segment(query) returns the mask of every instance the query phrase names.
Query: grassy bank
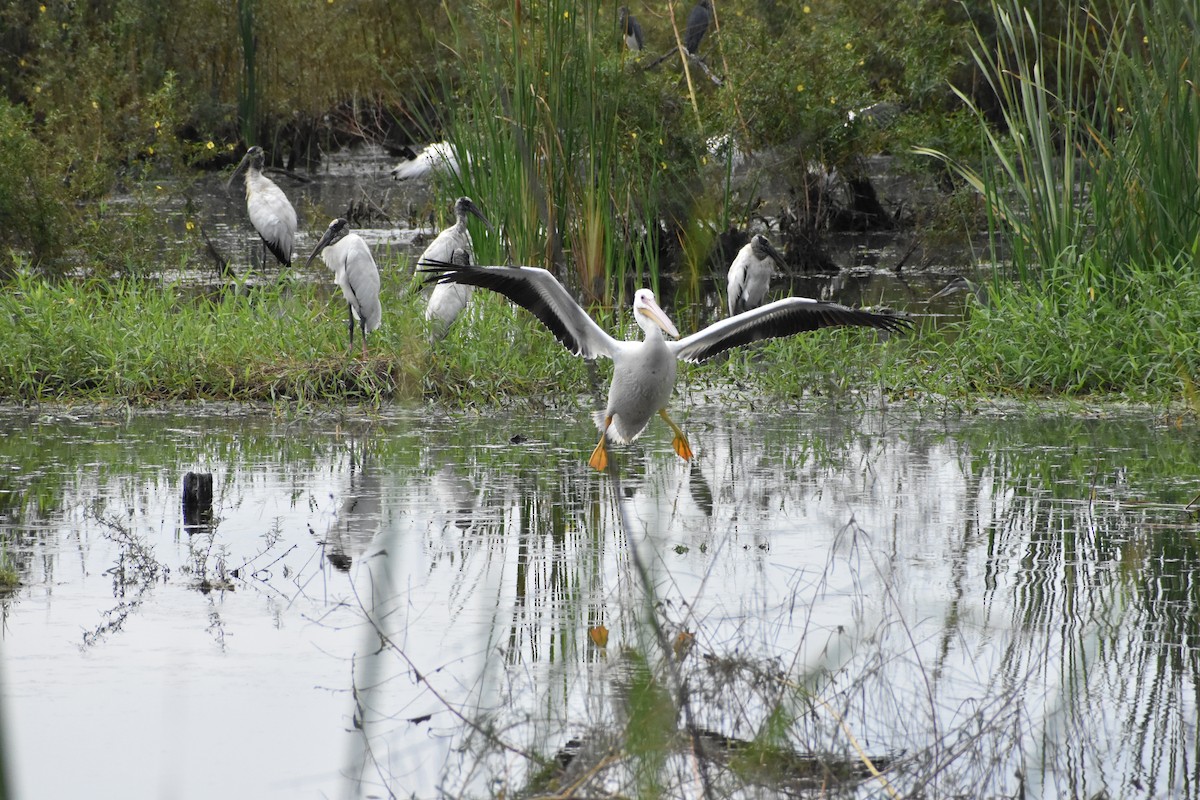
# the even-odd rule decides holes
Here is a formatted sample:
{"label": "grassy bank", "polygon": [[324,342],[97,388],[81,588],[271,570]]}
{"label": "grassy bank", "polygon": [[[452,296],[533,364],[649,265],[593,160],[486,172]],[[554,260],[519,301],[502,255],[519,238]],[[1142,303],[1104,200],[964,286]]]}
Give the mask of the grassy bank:
{"label": "grassy bank", "polygon": [[[203,295],[143,279],[87,283],[53,282],[25,275],[0,296],[0,339],[7,343],[0,369],[0,399],[23,403],[54,402],[223,400],[326,404],[434,400],[456,407],[513,403],[591,406],[605,390],[609,363],[601,361],[596,370],[566,352],[532,316],[497,296],[478,292],[468,313],[442,342],[431,346],[423,317],[424,299],[409,287],[407,265],[384,265],[384,327],[372,335],[368,355],[348,354],[344,303],[325,283],[293,281],[234,287]],[[1170,276],[1153,275],[1100,288],[1081,287],[1075,301],[1055,306],[1034,290],[1004,292],[987,308],[972,301],[966,321],[938,328],[922,324],[914,334],[882,342],[871,331],[835,330],[761,343],[707,364],[680,369],[680,402],[707,402],[716,396],[787,402],[814,395],[854,403],[879,397],[968,402],[986,396],[1109,396],[1160,403],[1190,398],[1200,369],[1200,287],[1169,284]],[[628,310],[617,315],[597,309],[602,325],[632,335]]]}
{"label": "grassy bank", "polygon": [[[283,282],[229,289],[199,296],[146,279],[83,283],[53,282],[23,274],[0,298],[0,337],[8,344],[0,369],[0,399],[22,402],[127,400],[139,403],[186,400],[281,401],[305,403],[376,402],[430,398],[458,406],[512,402],[569,403],[587,394],[594,381],[585,362],[569,355],[532,316],[497,296],[478,292],[470,309],[442,342],[431,346],[423,317],[424,299],[409,286],[407,265],[384,267],[384,326],[371,336],[368,356],[348,354],[345,303],[323,283]],[[684,372],[696,387],[725,388],[726,379],[753,392],[789,391],[796,385],[813,385],[834,353],[847,362],[842,378],[826,384],[828,389],[848,388],[849,364],[857,353],[869,365],[879,363],[878,348],[861,332],[833,332],[790,343],[811,368],[778,372],[770,364],[794,357],[787,344]],[[601,324],[629,332],[631,323],[626,309],[618,322],[600,310]],[[608,374],[603,362],[594,379],[603,385]]]}

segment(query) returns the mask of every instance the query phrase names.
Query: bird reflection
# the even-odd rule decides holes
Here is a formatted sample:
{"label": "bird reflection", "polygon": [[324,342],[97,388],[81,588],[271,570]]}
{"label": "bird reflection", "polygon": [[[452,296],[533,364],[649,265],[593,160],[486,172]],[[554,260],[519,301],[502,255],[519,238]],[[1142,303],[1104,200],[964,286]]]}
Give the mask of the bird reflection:
{"label": "bird reflection", "polygon": [[349,570],[355,558],[361,556],[378,532],[381,522],[381,490],[378,470],[369,467],[365,449],[360,445],[359,459],[355,457],[355,441],[350,442],[350,480],[328,534],[326,556],[333,567],[344,572]]}
{"label": "bird reflection", "polygon": [[697,460],[693,460],[690,465],[689,489],[692,499],[707,517],[712,517],[714,509],[714,498],[711,487],[701,471]]}
{"label": "bird reflection", "polygon": [[438,508],[444,510],[444,519],[459,531],[466,532],[476,523],[477,491],[471,480],[462,474],[458,466],[446,463],[431,476],[431,490]]}

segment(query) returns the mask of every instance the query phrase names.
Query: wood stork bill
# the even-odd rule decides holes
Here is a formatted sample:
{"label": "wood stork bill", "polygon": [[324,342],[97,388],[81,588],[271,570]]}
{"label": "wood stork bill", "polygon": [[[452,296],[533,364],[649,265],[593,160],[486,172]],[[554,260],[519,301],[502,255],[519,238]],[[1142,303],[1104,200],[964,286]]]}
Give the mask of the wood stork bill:
{"label": "wood stork bill", "polygon": [[644,48],[644,37],[641,25],[626,6],[620,6],[619,11],[619,22],[624,42],[630,51],[639,52]]}
{"label": "wood stork bill", "polygon": [[[265,163],[265,154],[262,148],[256,145],[249,148],[226,185],[226,191],[240,173],[245,172],[245,184],[247,211],[253,226],[260,236],[264,244],[284,267],[291,267],[294,238],[298,227],[296,212],[282,190],[262,173]],[[262,263],[265,269],[265,251]]]}
{"label": "wood stork bill", "polygon": [[[466,223],[469,214],[483,221],[489,230],[493,230],[485,215],[470,198],[465,196],[457,198],[454,208],[456,222],[441,232],[425,250],[418,260],[418,267],[427,263],[452,263],[455,250],[463,249],[470,261],[475,260],[471,236]],[[425,312],[425,319],[436,325],[435,336],[439,338],[443,337],[468,303],[472,292],[472,286],[447,282],[436,285],[430,295]]]}
{"label": "wood stork bill", "polygon": [[380,279],[377,267],[367,244],[359,235],[351,231],[347,220],[339,218],[332,221],[306,262],[306,269],[317,255],[321,254],[328,268],[334,272],[334,278],[348,304],[349,328],[349,344],[352,352],[356,318],[361,330],[363,352],[365,356],[367,334],[379,328],[382,322],[382,309],[380,301]]}
{"label": "wood stork bill", "polygon": [[442,141],[429,144],[411,158],[400,163],[390,171],[395,180],[424,179],[437,172],[459,175],[459,158],[455,147],[449,142]]}
{"label": "wood stork bill", "polygon": [[730,266],[727,277],[728,291],[728,305],[730,317],[761,305],[768,289],[775,264],[782,269],[787,269],[784,259],[765,236],[757,233],[739,252]]}
{"label": "wood stork bill", "polygon": [[710,0],[699,0],[689,13],[685,30],[684,44],[687,51],[691,54],[696,55],[701,42],[713,20],[713,12]]}
{"label": "wood stork bill", "polygon": [[615,367],[605,410],[596,416],[601,437],[588,462],[594,469],[603,470],[608,466],[607,441],[630,442],[638,437],[656,412],[674,432],[673,449],[683,460],[690,460],[693,452],[685,434],[667,415],[666,408],[674,387],[678,360],[698,363],[726,350],[758,340],[786,336],[832,326],[861,326],[892,332],[905,331],[911,324],[908,320],[805,298],[787,298],[718,322],[678,341],[665,341],[663,333],[678,338],[678,331],[647,288],[636,291],[633,304],[634,318],[645,334],[644,341],[617,341],[597,325],[549,272],[535,267],[469,266],[430,262],[423,272],[431,273],[429,281],[482,287],[503,295],[533,313],[571,353],[590,360],[600,357],[612,358]]}

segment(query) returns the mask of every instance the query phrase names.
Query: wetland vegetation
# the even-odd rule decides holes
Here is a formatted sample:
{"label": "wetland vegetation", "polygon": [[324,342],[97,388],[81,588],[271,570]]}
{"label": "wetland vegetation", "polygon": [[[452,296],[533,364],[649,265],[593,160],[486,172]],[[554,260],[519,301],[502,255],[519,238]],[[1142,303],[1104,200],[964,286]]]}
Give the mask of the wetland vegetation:
{"label": "wetland vegetation", "polygon": [[[82,711],[79,731],[102,731],[151,699],[114,675],[222,677],[197,692],[207,703],[267,709],[244,729],[212,714],[207,744],[247,741],[220,756],[234,762],[319,705],[305,757],[280,756],[284,774],[316,792],[374,794],[713,796],[1119,796],[1141,790],[1197,798],[1196,689],[1195,421],[1200,332],[1200,100],[1192,73],[1200,48],[1195,0],[1058,6],[1015,2],[722,0],[697,63],[667,53],[691,4],[630,3],[650,41],[642,55],[621,48],[615,2],[420,2],[119,2],[0,4],[0,399],[40,410],[4,410],[0,462],[0,603],[24,683],[4,688],[23,721]],[[439,138],[470,154],[459,174],[435,176],[430,194],[300,207],[305,243],[343,212],[356,226],[443,214],[453,196],[472,195],[504,237],[475,234],[479,261],[544,265],[573,288],[606,328],[629,331],[630,289],[651,284],[686,331],[710,322],[724,304],[710,290],[749,231],[769,228],[794,274],[837,271],[826,249],[833,232],[885,229],[908,246],[987,232],[986,245],[964,268],[983,288],[963,295],[961,319],[926,315],[922,296],[887,300],[919,322],[904,338],[841,330],[768,342],[681,373],[677,396],[706,445],[686,469],[654,437],[622,454],[623,472],[599,478],[582,463],[594,434],[580,412],[602,381],[524,312],[482,292],[445,340],[431,347],[411,251],[377,244],[386,318],[364,357],[345,352],[345,307],[322,268],[260,275],[214,245],[201,199],[251,143],[265,146],[279,175],[316,182],[333,152],[365,144],[396,151]],[[199,464],[216,472],[217,521],[203,532],[176,527],[178,474]],[[932,194],[874,205],[868,160],[878,152]],[[996,397],[1068,399],[1046,415],[956,416],[945,408],[999,408]],[[13,752],[40,764],[36,782],[68,773],[36,759],[55,750],[32,726]],[[1150,420],[1082,406],[1096,398],[1150,402]],[[39,668],[92,669],[73,696],[74,674],[32,695]],[[281,663],[278,693],[240,678]],[[188,630],[162,623],[154,604],[183,607]],[[348,731],[356,741],[351,767],[327,756]],[[312,669],[336,689],[314,702]],[[296,652],[337,653],[317,668]],[[128,706],[93,712],[96,695]],[[177,672],[173,649],[195,660]],[[261,779],[260,762],[234,771]]]}
{"label": "wetland vegetation", "polygon": [[[1196,234],[1198,101],[1186,68],[1196,57],[1195,10],[1189,3],[1099,4],[1072,12],[1026,9],[1017,3],[809,4],[797,16],[773,4],[730,3],[720,14],[704,56],[719,81],[617,47],[614,9],[555,0],[533,5],[472,4],[411,13],[420,24],[397,25],[390,4],[331,4],[297,15],[287,3],[243,0],[232,17],[200,2],[173,11],[131,0],[107,9],[55,4],[4,6],[4,99],[0,100],[0,236],[6,249],[3,336],[17,345],[4,362],[0,394],[14,400],[186,397],[332,399],[342,393],[374,400],[422,394],[480,402],[545,384],[546,374],[478,391],[437,381],[480,373],[471,362],[493,351],[491,309],[457,338],[478,348],[455,362],[426,351],[405,290],[409,261],[385,252],[387,325],[369,362],[339,364],[320,324],[290,331],[286,322],[327,315],[308,291],[180,303],[181,290],[161,279],[164,255],[181,266],[208,262],[204,220],[191,207],[194,176],[230,164],[250,141],[296,168],[357,140],[397,146],[443,136],[470,155],[459,175],[438,179],[439,197],[468,193],[490,209],[506,241],[477,236],[480,260],[549,265],[599,307],[622,308],[636,285],[671,282],[677,313],[686,318],[757,218],[774,220],[792,268],[822,261],[822,237],[855,203],[821,195],[832,174],[861,180],[865,156],[883,150],[915,174],[945,169],[947,194],[918,208],[896,208],[885,222],[918,241],[987,225],[992,244],[967,271],[983,270],[991,303],[975,307],[948,337],[919,337],[884,356],[886,386],[909,395],[1108,393],[1161,402],[1190,398],[1197,369]],[[841,337],[777,345],[785,365],[804,357],[841,364]],[[889,123],[847,123],[847,111],[889,103]],[[671,15],[655,15],[648,53],[669,48]],[[183,197],[186,226],[162,213],[164,192]],[[795,387],[760,369],[762,391],[786,393]],[[736,181],[733,161],[758,158],[758,167]],[[109,196],[121,187],[129,199],[117,214]],[[560,356],[550,372],[576,377]],[[306,225],[318,231],[325,218],[309,212]]]}

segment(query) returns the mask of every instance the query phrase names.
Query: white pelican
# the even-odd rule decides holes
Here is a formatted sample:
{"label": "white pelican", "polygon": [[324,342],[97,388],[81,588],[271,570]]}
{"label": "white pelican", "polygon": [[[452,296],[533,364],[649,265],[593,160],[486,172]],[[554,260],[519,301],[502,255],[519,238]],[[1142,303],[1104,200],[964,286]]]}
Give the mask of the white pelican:
{"label": "white pelican", "polygon": [[[247,210],[253,226],[259,234],[264,244],[284,267],[291,267],[292,249],[298,224],[295,210],[281,189],[262,173],[265,162],[265,154],[262,148],[256,145],[249,148],[227,183],[226,190],[244,169]],[[263,257],[263,268],[265,268],[265,251]]]}
{"label": "white pelican", "polygon": [[390,171],[395,180],[426,178],[435,172],[446,172],[453,175],[459,175],[459,159],[455,147],[449,142],[442,141],[429,144],[411,158],[400,163]]}
{"label": "white pelican", "polygon": [[728,271],[728,305],[730,317],[761,305],[769,286],[770,279],[773,273],[773,263],[778,264],[781,269],[787,268],[782,255],[774,248],[766,237],[757,233],[738,253]]}
{"label": "white pelican", "polygon": [[619,11],[619,22],[624,41],[629,50],[635,52],[641,51],[644,46],[644,39],[642,27],[626,6],[620,6]]}
{"label": "white pelican", "polygon": [[[469,261],[474,259],[474,255],[471,236],[466,224],[468,214],[476,216],[491,230],[491,226],[483,213],[470,198],[464,196],[457,199],[454,207],[456,222],[439,234],[418,259],[418,266],[436,262],[454,263],[454,251],[460,249],[465,251]],[[442,283],[435,286],[429,298],[425,312],[425,319],[438,325],[434,336],[443,337],[468,303],[472,290],[471,285],[458,285],[451,283]]]}
{"label": "white pelican", "polygon": [[690,11],[687,19],[684,42],[686,50],[692,55],[696,55],[700,44],[708,30],[713,18],[712,6],[710,0],[698,0],[697,4]]}
{"label": "white pelican", "polygon": [[367,244],[358,234],[351,232],[347,220],[339,218],[332,221],[306,262],[306,269],[320,252],[329,269],[335,272],[335,280],[348,304],[350,347],[353,351],[355,320],[359,320],[362,336],[363,352],[365,356],[367,334],[379,328],[382,322],[382,309],[379,297],[380,289],[380,279],[376,264]]}
{"label": "white pelican", "polygon": [[548,271],[536,267],[468,266],[432,262],[421,271],[431,273],[430,281],[478,286],[500,293],[533,313],[571,353],[589,360],[608,356],[615,363],[606,409],[596,416],[601,435],[588,463],[599,471],[608,465],[607,438],[623,444],[637,439],[656,411],[674,432],[673,448],[680,457],[689,461],[693,454],[684,432],[667,416],[666,407],[673,390],[678,360],[698,363],[726,350],[758,340],[780,337],[831,326],[860,326],[900,332],[912,324],[907,320],[804,298],[787,298],[726,319],[678,341],[665,341],[663,332],[678,338],[678,331],[656,302],[650,289],[637,290],[633,299],[634,319],[646,334],[643,341],[617,341],[597,325]]}

